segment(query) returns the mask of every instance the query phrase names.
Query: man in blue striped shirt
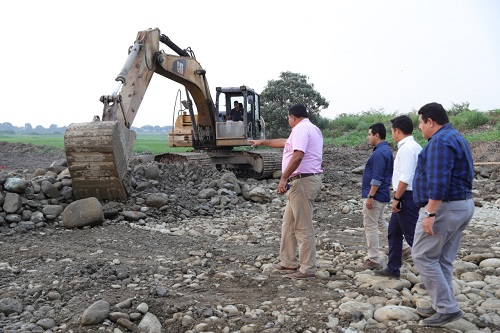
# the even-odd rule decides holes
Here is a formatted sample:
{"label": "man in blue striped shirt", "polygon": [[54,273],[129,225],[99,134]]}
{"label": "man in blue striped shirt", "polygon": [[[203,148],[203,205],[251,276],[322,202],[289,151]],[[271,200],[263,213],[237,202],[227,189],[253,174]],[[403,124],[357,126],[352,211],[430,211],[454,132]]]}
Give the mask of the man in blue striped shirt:
{"label": "man in blue striped shirt", "polygon": [[468,143],[460,133],[450,124],[446,111],[440,103],[430,103],[425,105],[418,111],[419,117],[419,127],[424,138],[428,139],[427,145],[423,148],[419,156],[413,183],[413,194],[416,204],[421,207],[416,228],[412,252],[413,261],[420,274],[421,279],[432,301],[432,308],[417,308],[417,312],[423,317],[428,317],[420,322],[425,326],[441,326],[447,323],[461,318],[463,314],[454,296],[452,284],[453,264],[461,241],[462,233],[471,220],[474,212],[474,203],[472,199],[472,185],[474,174],[472,155]]}

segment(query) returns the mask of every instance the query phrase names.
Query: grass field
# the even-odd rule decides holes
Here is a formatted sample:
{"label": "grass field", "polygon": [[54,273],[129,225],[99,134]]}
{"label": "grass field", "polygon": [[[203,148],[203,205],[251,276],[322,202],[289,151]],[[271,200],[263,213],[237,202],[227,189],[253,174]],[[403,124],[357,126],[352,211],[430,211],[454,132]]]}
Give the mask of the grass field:
{"label": "grass field", "polygon": [[[148,151],[154,154],[169,152],[180,152],[187,151],[187,148],[176,148],[168,147],[167,136],[166,134],[138,134],[134,147],[134,151],[139,153]],[[15,142],[29,144],[53,146],[59,148],[64,148],[64,135],[32,135],[10,134],[0,134],[0,141],[9,142]]]}
{"label": "grass field", "polygon": [[29,144],[42,145],[53,146],[59,148],[64,148],[64,139],[63,135],[32,135],[10,134],[0,134],[0,141],[9,142],[15,142]]}
{"label": "grass field", "polygon": [[134,152],[144,152],[148,151],[154,154],[169,152],[183,152],[189,150],[186,148],[173,148],[168,146],[168,139],[166,134],[138,134],[134,147]]}

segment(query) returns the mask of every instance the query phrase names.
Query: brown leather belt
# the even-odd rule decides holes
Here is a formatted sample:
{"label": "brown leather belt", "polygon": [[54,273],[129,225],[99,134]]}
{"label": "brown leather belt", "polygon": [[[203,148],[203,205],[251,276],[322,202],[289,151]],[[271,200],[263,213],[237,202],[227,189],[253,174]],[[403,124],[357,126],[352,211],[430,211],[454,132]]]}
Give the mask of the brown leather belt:
{"label": "brown leather belt", "polygon": [[299,174],[295,176],[288,178],[288,181],[292,181],[298,179],[304,178],[316,175],[320,175],[322,173],[302,173],[304,174]]}

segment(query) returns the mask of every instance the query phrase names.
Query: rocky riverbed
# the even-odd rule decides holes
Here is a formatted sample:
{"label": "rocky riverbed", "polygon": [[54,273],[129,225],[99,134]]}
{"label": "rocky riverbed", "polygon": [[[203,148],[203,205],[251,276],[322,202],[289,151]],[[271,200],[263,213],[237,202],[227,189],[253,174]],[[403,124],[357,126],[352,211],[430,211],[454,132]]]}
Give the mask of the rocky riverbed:
{"label": "rocky riverbed", "polygon": [[0,332],[367,332],[500,332],[500,183],[497,145],[473,147],[477,162],[474,189],[476,212],[470,227],[466,230],[454,268],[454,290],[465,317],[442,328],[421,327],[414,307],[429,305],[428,297],[410,258],[405,260],[401,280],[374,276],[371,272],[358,269],[365,256],[364,234],[362,225],[359,168],[370,154],[368,147],[350,148],[326,148],[324,156],[324,187],[316,202],[315,221],[319,266],[316,280],[292,281],[269,267],[278,261],[281,217],[285,198],[276,194],[277,180],[238,179],[230,172],[179,165],[167,165],[150,162],[147,155],[136,155],[129,168],[135,189],[126,203],[108,202],[86,204],[101,210],[103,218],[99,225],[74,228],[67,207],[76,203],[72,198],[71,179],[66,170],[62,152],[28,145],[0,143],[0,163],[6,166],[0,177]]}

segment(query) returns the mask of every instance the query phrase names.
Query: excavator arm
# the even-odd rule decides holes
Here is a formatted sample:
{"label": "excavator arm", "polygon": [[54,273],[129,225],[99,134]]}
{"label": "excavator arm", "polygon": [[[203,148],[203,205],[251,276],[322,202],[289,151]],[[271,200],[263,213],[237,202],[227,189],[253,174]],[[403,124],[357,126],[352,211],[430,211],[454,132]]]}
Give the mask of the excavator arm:
{"label": "excavator arm", "polygon": [[[156,28],[139,32],[135,42],[130,51],[129,56],[123,68],[115,79],[119,84],[116,91],[111,95],[101,97],[101,102],[105,103],[102,121],[119,121],[129,128],[132,124],[152,78],[155,73],[179,83],[183,85],[192,97],[198,111],[197,126],[215,129],[215,106],[211,97],[206,77],[206,72],[192,54],[185,50],[181,49]],[[179,55],[174,55],[165,53],[159,49],[160,41],[166,45]],[[121,92],[118,92],[121,87]]]}

